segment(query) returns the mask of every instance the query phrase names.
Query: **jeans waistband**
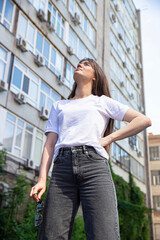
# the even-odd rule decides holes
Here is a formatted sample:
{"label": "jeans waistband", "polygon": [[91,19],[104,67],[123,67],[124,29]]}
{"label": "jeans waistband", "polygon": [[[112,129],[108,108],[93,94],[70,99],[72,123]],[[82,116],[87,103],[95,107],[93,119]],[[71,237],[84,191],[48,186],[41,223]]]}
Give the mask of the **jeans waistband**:
{"label": "jeans waistband", "polygon": [[88,151],[86,150],[94,150],[95,152],[95,148],[93,146],[85,145],[80,145],[78,146],[65,147],[61,147],[59,150],[59,154],[60,153],[64,154],[62,153],[66,151],[72,152],[81,151],[84,153]]}

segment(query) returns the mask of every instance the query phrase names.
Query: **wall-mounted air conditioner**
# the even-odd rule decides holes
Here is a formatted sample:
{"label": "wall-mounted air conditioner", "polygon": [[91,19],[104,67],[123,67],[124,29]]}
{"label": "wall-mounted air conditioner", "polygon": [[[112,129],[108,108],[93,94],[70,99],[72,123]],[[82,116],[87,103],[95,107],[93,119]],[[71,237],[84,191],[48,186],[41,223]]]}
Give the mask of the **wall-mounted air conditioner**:
{"label": "wall-mounted air conditioner", "polygon": [[2,80],[0,80],[0,92],[3,91],[7,91],[8,89],[8,83]]}
{"label": "wall-mounted air conditioner", "polygon": [[116,22],[116,17],[113,13],[111,17],[111,18],[114,23]]}
{"label": "wall-mounted air conditioner", "polygon": [[35,162],[31,159],[27,159],[25,163],[24,162],[24,167],[28,169],[30,168],[31,169],[35,169]]}
{"label": "wall-mounted air conditioner", "polygon": [[44,120],[48,120],[49,116],[49,112],[50,113],[48,109],[44,107],[42,107],[40,113],[40,118],[42,118]]}
{"label": "wall-mounted air conditioner", "polygon": [[61,74],[58,74],[57,77],[57,83],[60,85],[64,84],[65,78],[64,80],[64,76],[63,78]]}
{"label": "wall-mounted air conditioner", "polygon": [[120,8],[118,4],[115,4],[115,9],[118,13],[120,10]]}
{"label": "wall-mounted air conditioner", "polygon": [[17,39],[16,40],[16,44],[19,49],[23,52],[29,51],[28,50],[27,43],[25,39],[21,37]]}
{"label": "wall-mounted air conditioner", "polygon": [[143,156],[142,155],[141,151],[138,150],[137,152],[137,156],[139,157]]}
{"label": "wall-mounted air conditioner", "polygon": [[131,54],[131,48],[128,47],[127,50],[128,53]]}
{"label": "wall-mounted air conditioner", "polygon": [[55,24],[54,24],[50,21],[49,20],[46,24],[47,28],[50,30],[48,31],[55,32]]}
{"label": "wall-mounted air conditioner", "polygon": [[136,65],[138,69],[141,69],[142,68],[142,64],[139,62],[137,62]]}
{"label": "wall-mounted air conditioner", "polygon": [[134,99],[134,94],[131,92],[129,95],[130,99]]}
{"label": "wall-mounted air conditioner", "polygon": [[25,104],[27,101],[26,96],[24,94],[20,93],[19,93],[15,95],[14,100],[20,104]]}
{"label": "wall-mounted air conditioner", "polygon": [[80,0],[80,1],[85,3],[85,0]]}
{"label": "wall-mounted air conditioner", "polygon": [[75,25],[79,25],[80,23],[80,17],[76,11],[74,14],[74,16],[72,16],[72,21],[73,21]]}
{"label": "wall-mounted air conditioner", "polygon": [[132,80],[135,80],[135,77],[133,73],[130,74]]}
{"label": "wall-mounted air conditioner", "polygon": [[118,36],[120,40],[123,40],[123,37],[121,33],[118,33]]}
{"label": "wall-mounted air conditioner", "polygon": [[73,48],[69,46],[68,48],[67,46],[67,52],[71,55],[75,54],[74,53],[74,49]]}
{"label": "wall-mounted air conditioner", "polygon": [[124,87],[124,81],[120,81],[120,86],[123,87]]}
{"label": "wall-mounted air conditioner", "polygon": [[41,20],[39,21],[45,22],[46,20],[46,18],[44,10],[40,9],[37,11],[37,17]]}
{"label": "wall-mounted air conditioner", "polygon": [[140,49],[140,45],[137,43],[135,46],[138,51]]}
{"label": "wall-mounted air conditioner", "polygon": [[126,62],[124,60],[123,63],[122,63],[124,68],[128,67],[127,66]]}
{"label": "wall-mounted air conditioner", "polygon": [[138,23],[135,21],[133,21],[133,24],[134,28],[138,29]]}
{"label": "wall-mounted air conditioner", "polygon": [[44,66],[45,64],[45,62],[43,56],[42,57],[39,53],[37,56],[36,55],[34,59],[36,64],[40,67]]}
{"label": "wall-mounted air conditioner", "polygon": [[137,88],[140,88],[140,84],[138,83],[136,83]]}

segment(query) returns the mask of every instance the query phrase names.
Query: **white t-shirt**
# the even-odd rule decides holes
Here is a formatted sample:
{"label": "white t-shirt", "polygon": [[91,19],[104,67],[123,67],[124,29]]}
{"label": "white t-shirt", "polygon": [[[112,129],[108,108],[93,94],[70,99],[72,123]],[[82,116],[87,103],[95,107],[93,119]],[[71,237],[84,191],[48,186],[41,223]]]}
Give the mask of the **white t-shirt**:
{"label": "white t-shirt", "polygon": [[53,103],[45,130],[45,136],[47,132],[56,132],[58,135],[58,139],[55,146],[55,150],[54,154],[53,159],[54,160],[58,154],[59,148],[63,147],[67,147],[81,145],[89,145],[94,147],[97,153],[106,158],[109,159],[109,155],[105,149],[99,143],[99,138],[102,138],[108,124],[110,118],[117,120],[122,120],[126,112],[129,108],[129,106],[123,104],[105,95],[98,96],[92,94],[84,98],[73,100],[59,100]]}

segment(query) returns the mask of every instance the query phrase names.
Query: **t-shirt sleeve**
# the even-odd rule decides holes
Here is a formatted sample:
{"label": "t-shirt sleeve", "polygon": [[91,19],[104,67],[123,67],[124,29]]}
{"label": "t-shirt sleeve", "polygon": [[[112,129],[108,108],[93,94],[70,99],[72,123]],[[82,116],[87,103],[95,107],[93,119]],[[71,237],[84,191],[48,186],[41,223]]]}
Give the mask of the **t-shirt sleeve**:
{"label": "t-shirt sleeve", "polygon": [[104,108],[106,113],[108,117],[113,119],[116,120],[122,121],[123,118],[126,112],[129,108],[129,106],[121,103],[121,102],[118,101],[112,98],[105,96],[107,95],[102,95],[102,100],[103,108]]}
{"label": "t-shirt sleeve", "polygon": [[58,121],[56,109],[56,103],[55,101],[52,105],[48,121],[47,120],[47,124],[44,132],[45,134],[46,136],[47,134],[45,133],[49,132],[54,132],[58,134]]}

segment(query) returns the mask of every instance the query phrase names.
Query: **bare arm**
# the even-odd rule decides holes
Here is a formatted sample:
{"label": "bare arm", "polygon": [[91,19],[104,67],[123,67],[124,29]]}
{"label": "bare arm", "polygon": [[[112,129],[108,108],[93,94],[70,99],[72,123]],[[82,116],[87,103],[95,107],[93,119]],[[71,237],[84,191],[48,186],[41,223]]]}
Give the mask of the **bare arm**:
{"label": "bare arm", "polygon": [[33,196],[35,195],[33,194],[39,192],[38,196],[39,200],[44,192],[45,192],[46,188],[46,182],[48,174],[48,172],[50,168],[54,152],[55,145],[57,141],[58,137],[57,133],[51,132],[50,131],[47,135],[47,137],[46,142],[45,142],[43,151],[41,161],[39,176],[37,184],[31,188],[30,195],[31,198],[33,198],[33,200],[37,200],[37,197]]}
{"label": "bare arm", "polygon": [[143,114],[140,113],[132,109],[128,109],[122,121],[125,121],[130,122],[127,125],[116,131],[103,138],[100,139],[100,144],[105,147],[106,146],[109,144],[113,143],[112,142],[126,138],[130,136],[132,136],[142,131],[146,128],[152,125],[150,118],[149,118]]}

